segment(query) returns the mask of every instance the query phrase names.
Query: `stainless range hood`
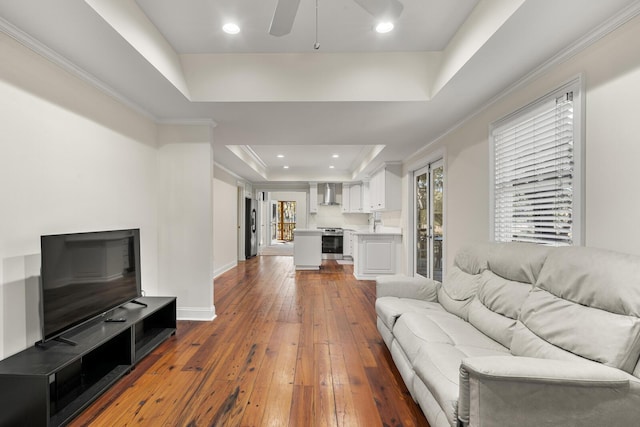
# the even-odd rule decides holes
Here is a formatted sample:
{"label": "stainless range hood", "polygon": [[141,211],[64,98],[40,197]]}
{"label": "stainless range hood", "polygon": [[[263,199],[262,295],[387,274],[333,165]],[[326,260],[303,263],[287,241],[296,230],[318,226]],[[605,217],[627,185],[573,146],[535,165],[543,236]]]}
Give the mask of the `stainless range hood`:
{"label": "stainless range hood", "polygon": [[319,191],[324,195],[322,203],[319,204],[325,206],[329,206],[340,205],[336,200],[336,191],[341,184],[331,183],[323,183],[318,186]]}

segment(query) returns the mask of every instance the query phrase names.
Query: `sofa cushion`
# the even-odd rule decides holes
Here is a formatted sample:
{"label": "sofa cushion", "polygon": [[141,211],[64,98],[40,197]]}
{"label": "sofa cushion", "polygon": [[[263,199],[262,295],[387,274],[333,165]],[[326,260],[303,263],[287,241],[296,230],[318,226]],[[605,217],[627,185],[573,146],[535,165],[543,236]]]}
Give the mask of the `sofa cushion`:
{"label": "sofa cushion", "polygon": [[393,334],[410,361],[414,362],[421,347],[438,343],[456,346],[462,346],[480,348],[502,352],[509,352],[504,347],[479,331],[469,323],[445,311],[432,311],[427,314],[417,312],[404,314],[397,320],[393,329]]}
{"label": "sofa cushion", "polygon": [[497,275],[491,271],[488,270],[482,273],[479,288],[477,293],[478,299],[483,305],[491,311],[511,319],[517,320],[522,305],[527,297],[532,288],[532,284],[505,279]]}
{"label": "sofa cushion", "polygon": [[458,266],[453,266],[447,274],[441,288],[452,299],[458,301],[463,301],[472,298],[476,293],[480,278],[480,274],[471,274],[461,270]]}
{"label": "sofa cushion", "polygon": [[439,282],[429,279],[419,275],[414,276],[398,275],[385,275],[376,277],[376,297],[393,296],[403,298],[409,298],[427,301],[437,301],[437,291],[440,286]]}
{"label": "sofa cushion", "polygon": [[401,298],[389,296],[377,298],[375,304],[375,308],[377,315],[387,327],[388,329],[392,330],[398,317],[405,313],[435,310],[444,312],[444,310],[440,304],[426,301],[407,298]]}
{"label": "sofa cushion", "polygon": [[514,328],[522,305],[532,287],[529,283],[523,283],[502,278],[491,271],[487,270],[481,274],[480,283],[477,293],[477,298],[473,300],[469,308],[469,322],[481,331],[506,347],[510,347]]}
{"label": "sofa cushion", "polygon": [[561,298],[591,307],[600,309],[615,313],[640,317],[640,257],[592,248],[576,247],[563,247],[555,250],[544,266],[536,286],[548,291]]}
{"label": "sofa cushion", "polygon": [[464,247],[457,253],[454,259],[454,264],[449,270],[438,292],[438,300],[446,310],[467,321],[469,306],[475,295],[479,285],[480,275],[487,267],[487,253],[492,244],[478,244]]}
{"label": "sofa cushion", "polygon": [[438,291],[438,300],[446,310],[468,321],[468,309],[469,305],[476,294],[480,281],[481,277],[479,273],[471,274],[461,269],[457,266],[451,267],[444,280],[442,285]]}
{"label": "sofa cushion", "polygon": [[534,284],[536,281],[547,256],[552,249],[550,247],[529,243],[510,242],[510,243],[495,244],[490,246],[487,255],[487,268],[499,276],[512,281]]}
{"label": "sofa cushion", "polygon": [[541,340],[564,351],[633,373],[640,354],[640,258],[591,248],[567,247],[554,249],[548,256],[540,273],[535,288],[528,296],[521,310],[520,319],[523,327],[516,328],[511,349],[513,354],[534,357],[548,357],[552,347],[531,341]]}
{"label": "sofa cushion", "polygon": [[535,355],[539,358],[583,362],[584,358],[565,350],[542,339],[529,330],[522,322],[518,321],[515,326],[511,348],[511,353],[518,356]]}
{"label": "sofa cushion", "polygon": [[454,299],[448,295],[444,287],[441,287],[438,292],[438,301],[443,307],[446,311],[455,315],[466,321],[468,321],[469,306],[474,299],[474,297],[470,297],[466,299],[459,300]]}
{"label": "sofa cushion", "polygon": [[465,272],[473,275],[478,274],[487,269],[487,254],[490,248],[495,245],[491,243],[468,245],[461,248],[456,254],[454,260],[454,266]]}
{"label": "sofa cushion", "polygon": [[[531,292],[523,307],[520,320],[535,336],[574,354],[632,373],[640,353],[640,319],[632,316],[622,315],[581,305],[558,297],[544,290],[537,288]],[[520,347],[511,348],[515,355],[542,357],[538,354],[524,354]]]}

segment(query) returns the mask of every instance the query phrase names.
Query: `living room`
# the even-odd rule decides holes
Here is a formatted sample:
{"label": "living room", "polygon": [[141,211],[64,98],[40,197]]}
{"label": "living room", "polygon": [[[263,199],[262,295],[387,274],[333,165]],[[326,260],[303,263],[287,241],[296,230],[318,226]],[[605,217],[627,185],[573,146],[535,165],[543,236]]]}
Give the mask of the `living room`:
{"label": "living room", "polygon": [[[5,15],[5,4],[0,9],[3,22],[0,38],[0,113],[3,134],[0,146],[0,196],[4,203],[0,218],[0,275],[2,286],[0,292],[0,357],[5,358],[28,347],[40,339],[38,283],[40,272],[40,236],[57,233],[129,228],[141,228],[142,283],[146,295],[170,295],[178,297],[178,319],[209,321],[216,317],[215,272],[238,265],[237,211],[238,207],[238,177],[216,157],[217,132],[224,133],[224,121],[216,116],[197,120],[174,117],[159,120],[128,99],[140,95],[137,88],[144,84],[132,73],[121,95],[110,93],[99,77],[83,75],[79,52],[58,52],[56,57],[37,34],[27,34]],[[640,215],[640,201],[635,195],[640,173],[636,163],[640,158],[638,109],[640,84],[640,47],[636,41],[640,30],[640,4],[636,1],[620,2],[613,13],[566,46],[558,46],[553,55],[524,71],[481,104],[470,106],[468,114],[430,137],[418,136],[417,149],[402,157],[403,169],[402,209],[396,218],[404,230],[409,229],[410,174],[433,160],[444,159],[446,184],[444,266],[450,266],[457,251],[469,243],[488,241],[490,237],[490,167],[489,126],[580,76],[584,104],[583,133],[582,245],[640,255],[640,228],[634,222]],[[158,86],[160,95],[174,101],[174,94],[168,95],[166,79],[158,73],[149,73],[151,80],[144,85]],[[124,74],[139,66],[153,68],[140,56],[136,62],[118,62],[120,58],[104,58],[105,62],[116,62]],[[77,22],[79,39],[85,25],[108,31],[97,14],[93,19]],[[403,254],[406,270],[412,250],[405,245]],[[86,45],[85,56],[101,56]],[[521,40],[499,40],[508,45]]]}

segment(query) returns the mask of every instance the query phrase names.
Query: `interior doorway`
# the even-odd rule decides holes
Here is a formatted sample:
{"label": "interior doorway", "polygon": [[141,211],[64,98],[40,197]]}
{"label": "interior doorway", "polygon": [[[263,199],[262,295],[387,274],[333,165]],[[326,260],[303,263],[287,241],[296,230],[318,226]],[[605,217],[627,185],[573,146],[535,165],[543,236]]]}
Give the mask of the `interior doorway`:
{"label": "interior doorway", "polygon": [[414,273],[442,282],[443,266],[443,245],[444,241],[443,224],[444,169],[442,160],[438,160],[421,169],[414,172],[413,182],[414,206]]}
{"label": "interior doorway", "polygon": [[297,214],[296,209],[296,201],[272,201],[271,212],[271,237],[272,243],[293,241],[293,231],[296,226],[296,218]]}
{"label": "interior doorway", "polygon": [[258,254],[263,255],[293,255],[294,228],[307,229],[308,213],[308,193],[301,191],[267,191],[259,190],[261,211],[259,227],[260,231]]}

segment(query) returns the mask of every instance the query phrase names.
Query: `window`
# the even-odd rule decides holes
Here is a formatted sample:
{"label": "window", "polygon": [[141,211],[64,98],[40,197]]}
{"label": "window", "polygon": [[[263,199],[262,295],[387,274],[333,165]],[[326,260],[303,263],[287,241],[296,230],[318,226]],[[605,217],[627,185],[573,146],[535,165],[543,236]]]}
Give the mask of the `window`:
{"label": "window", "polygon": [[500,242],[516,241],[537,243],[557,246],[581,244],[582,184],[580,115],[581,113],[579,79],[536,102],[493,124],[490,137],[491,147],[492,195],[492,232],[494,240]]}

